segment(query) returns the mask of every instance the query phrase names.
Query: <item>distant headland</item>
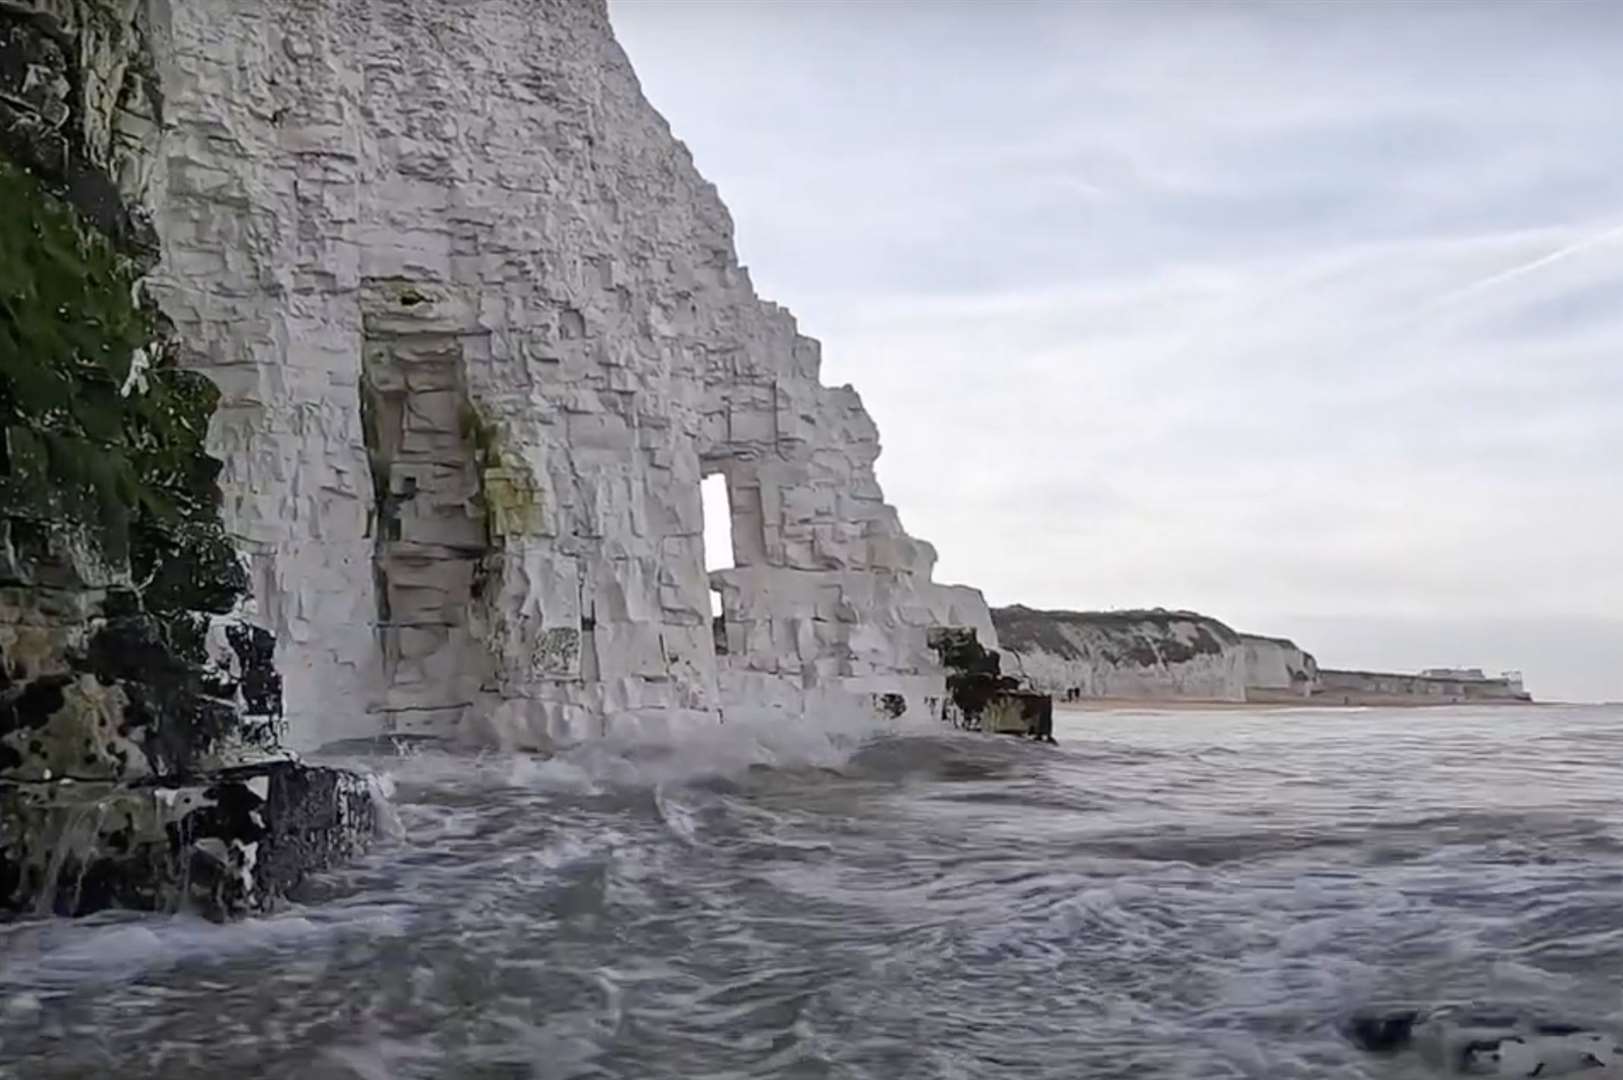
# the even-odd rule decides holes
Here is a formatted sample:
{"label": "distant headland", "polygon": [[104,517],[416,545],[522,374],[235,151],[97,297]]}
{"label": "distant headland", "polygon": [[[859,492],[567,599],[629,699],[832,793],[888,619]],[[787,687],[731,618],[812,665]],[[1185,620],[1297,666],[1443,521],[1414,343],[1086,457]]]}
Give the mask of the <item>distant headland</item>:
{"label": "distant headland", "polygon": [[1478,668],[1428,668],[1414,674],[1321,668],[1314,656],[1289,639],[1238,632],[1217,618],[1191,611],[1162,609],[1082,612],[1036,609],[1014,605],[992,609],[992,618],[1007,670],[1020,676],[1034,689],[1052,694],[1059,703],[1101,700],[1230,703],[1305,703],[1344,706],[1388,705],[1513,704],[1532,702],[1518,671],[1491,676]]}

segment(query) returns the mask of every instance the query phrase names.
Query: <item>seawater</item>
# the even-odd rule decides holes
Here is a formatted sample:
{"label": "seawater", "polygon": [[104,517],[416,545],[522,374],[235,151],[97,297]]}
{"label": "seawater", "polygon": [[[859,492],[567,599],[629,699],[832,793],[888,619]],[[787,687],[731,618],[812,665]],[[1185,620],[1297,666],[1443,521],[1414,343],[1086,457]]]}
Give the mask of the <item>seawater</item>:
{"label": "seawater", "polygon": [[600,744],[554,758],[433,753],[351,762],[383,773],[399,828],[362,861],[314,880],[296,904],[273,916],[220,927],[190,916],[111,915],[0,926],[0,1077],[540,1078],[1388,1077],[1426,1074],[1354,1051],[1336,1031],[1348,1010],[1376,1002],[1501,1001],[1615,1029],[1623,1019],[1623,709],[1501,708],[1060,713],[1057,748],[917,726],[877,733],[846,725],[738,726],[667,746]]}

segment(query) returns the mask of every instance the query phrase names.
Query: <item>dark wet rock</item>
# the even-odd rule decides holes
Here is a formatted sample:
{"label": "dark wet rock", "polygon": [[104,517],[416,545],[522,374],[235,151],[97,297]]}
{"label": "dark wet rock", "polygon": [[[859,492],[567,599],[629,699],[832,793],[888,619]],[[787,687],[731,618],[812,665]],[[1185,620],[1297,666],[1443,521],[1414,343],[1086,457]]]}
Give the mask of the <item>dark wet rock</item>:
{"label": "dark wet rock", "polygon": [[155,236],[129,179],[154,148],[163,110],[155,68],[147,46],[148,4],[110,4],[104,0],[0,0],[0,154],[35,174],[75,209],[81,219],[145,260],[156,250]]}
{"label": "dark wet rock", "polygon": [[1417,1009],[1401,1009],[1383,1012],[1376,1011],[1355,1013],[1342,1024],[1343,1032],[1352,1043],[1369,1052],[1387,1054],[1407,1048],[1412,1040],[1414,1027],[1421,1014]]}
{"label": "dark wet rock", "polygon": [[78,915],[108,907],[171,910],[188,907],[221,917],[262,910],[296,886],[305,874],[343,860],[364,846],[373,833],[376,809],[364,779],[352,773],[296,763],[279,747],[280,687],[269,633],[231,616],[204,616],[200,663],[167,644],[160,619],[140,614],[59,623],[27,603],[28,591],[16,590],[17,605],[0,607],[0,828],[0,912]]}
{"label": "dark wet rock", "polygon": [[969,628],[941,628],[930,631],[929,644],[936,650],[948,672],[946,680],[948,693],[947,718],[962,727],[999,733],[1018,734],[1052,743],[1052,695],[1021,688],[1020,679],[1002,674],[1000,654],[981,645],[974,630]]}
{"label": "dark wet rock", "polygon": [[948,673],[946,681],[949,699],[967,725],[975,726],[988,705],[998,693],[1018,688],[1018,679],[1001,674],[999,653],[982,647],[974,630],[969,628],[939,628],[929,631],[929,644],[938,654]]}
{"label": "dark wet rock", "polygon": [[1450,1005],[1427,1010],[1407,1007],[1362,1009],[1344,1020],[1341,1026],[1344,1035],[1361,1049],[1384,1056],[1411,1052],[1445,1075],[1490,1075],[1551,1077],[1590,1073],[1623,1063],[1623,1048],[1611,1033],[1563,1020],[1554,1020],[1515,1009],[1469,1005]]}
{"label": "dark wet rock", "polygon": [[[44,659],[53,669],[0,690],[0,779],[27,781],[59,779],[130,781],[161,777],[190,777],[231,766],[281,756],[277,735],[281,711],[279,679],[270,663],[269,633],[228,617],[214,617],[215,650],[200,664],[181,655],[165,641],[156,618],[136,615],[86,620],[78,640],[64,632],[57,651]],[[0,649],[4,649],[8,617],[21,614],[0,606]]]}
{"label": "dark wet rock", "polygon": [[262,628],[239,622],[226,625],[223,631],[240,667],[241,675],[238,683],[247,714],[276,719],[282,716],[282,680],[274,665],[275,636]]}
{"label": "dark wet rock", "polygon": [[327,868],[354,855],[367,844],[376,826],[374,798],[362,778],[341,770],[279,761],[212,774],[190,782],[165,780],[137,786],[104,782],[0,782],[0,911],[80,915],[110,907],[156,910],[192,909],[217,918],[266,910],[296,887],[308,872]]}

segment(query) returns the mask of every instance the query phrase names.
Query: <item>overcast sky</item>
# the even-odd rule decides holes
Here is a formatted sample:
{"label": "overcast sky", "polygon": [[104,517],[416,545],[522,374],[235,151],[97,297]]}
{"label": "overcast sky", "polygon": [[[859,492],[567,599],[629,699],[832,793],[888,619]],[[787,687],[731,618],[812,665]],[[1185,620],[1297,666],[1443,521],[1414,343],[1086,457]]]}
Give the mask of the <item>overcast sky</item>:
{"label": "overcast sky", "polygon": [[1623,5],[1094,3],[613,0],[612,18],[647,92],[734,212],[740,253],[762,295],[787,305],[824,345],[825,382],[855,384],[883,433],[880,479],[908,528],[940,549],[939,579],[979,585],[992,603],[1089,609],[1157,605],[1201,609],[1245,630],[1292,635],[1327,666],[1523,668],[1539,697],[1623,700],[1623,63]]}

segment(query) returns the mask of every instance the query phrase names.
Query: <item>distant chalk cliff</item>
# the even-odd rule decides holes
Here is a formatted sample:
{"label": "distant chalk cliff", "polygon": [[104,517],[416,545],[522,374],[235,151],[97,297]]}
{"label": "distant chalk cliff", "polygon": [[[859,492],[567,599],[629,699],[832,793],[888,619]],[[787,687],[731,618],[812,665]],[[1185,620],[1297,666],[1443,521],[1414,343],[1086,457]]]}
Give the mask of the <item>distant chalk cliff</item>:
{"label": "distant chalk cliff", "polygon": [[1329,705],[1413,705],[1519,703],[1531,701],[1518,673],[1490,676],[1477,669],[1433,669],[1417,674],[1321,669],[1314,656],[1289,639],[1237,632],[1218,619],[1190,611],[1161,609],[1082,612],[1036,609],[1015,605],[992,609],[991,616],[1004,656],[1004,669],[1062,701],[1096,700],[1306,703]]}
{"label": "distant chalk cliff", "polygon": [[1108,612],[1043,611],[1016,605],[991,612],[1001,646],[1010,658],[1010,666],[1035,687],[1064,699],[1091,698],[1246,701],[1247,646],[1241,635],[1217,619],[1187,611],[1149,610]]}

